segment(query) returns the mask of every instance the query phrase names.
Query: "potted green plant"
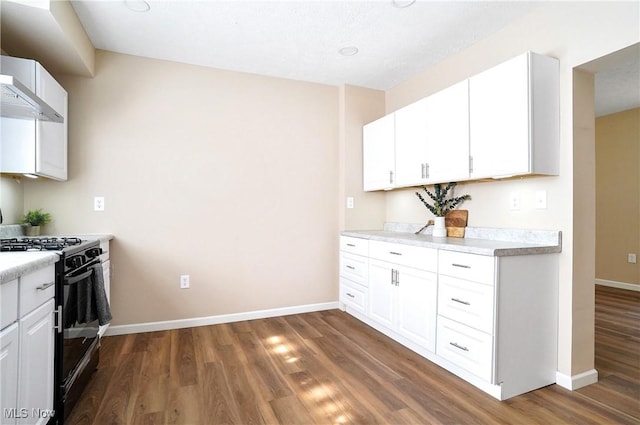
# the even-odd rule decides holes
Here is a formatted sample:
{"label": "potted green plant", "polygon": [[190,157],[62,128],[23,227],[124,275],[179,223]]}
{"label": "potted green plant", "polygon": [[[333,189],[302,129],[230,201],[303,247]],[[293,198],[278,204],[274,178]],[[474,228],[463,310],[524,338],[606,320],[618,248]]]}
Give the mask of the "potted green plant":
{"label": "potted green plant", "polygon": [[51,222],[51,214],[44,212],[41,208],[36,210],[31,210],[26,213],[22,221],[23,224],[29,224],[28,235],[31,236],[38,236],[40,233],[40,227],[45,225]]}
{"label": "potted green plant", "polygon": [[468,194],[456,197],[450,196],[452,197],[447,198],[451,189],[452,189],[458,184],[455,182],[451,182],[443,189],[441,184],[434,184],[434,192],[429,191],[424,185],[423,189],[431,200],[433,201],[431,205],[419,192],[415,193],[420,200],[435,217],[433,235],[435,237],[446,237],[447,233],[445,225],[445,215],[467,200],[471,200],[471,196]]}

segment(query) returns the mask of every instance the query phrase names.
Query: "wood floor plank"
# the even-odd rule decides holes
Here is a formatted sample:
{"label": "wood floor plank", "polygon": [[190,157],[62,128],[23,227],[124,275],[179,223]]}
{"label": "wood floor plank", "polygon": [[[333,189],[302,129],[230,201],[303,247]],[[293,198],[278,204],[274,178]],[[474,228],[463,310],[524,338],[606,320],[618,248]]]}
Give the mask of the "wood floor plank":
{"label": "wood floor plank", "polygon": [[335,310],[193,328],[103,338],[99,368],[65,425],[183,424],[188,425],[233,424],[488,424],[558,425],[567,424],[640,424],[640,300],[640,295],[628,291],[596,287],[596,367],[601,381],[573,392],[553,385],[501,402],[497,400],[343,312]]}

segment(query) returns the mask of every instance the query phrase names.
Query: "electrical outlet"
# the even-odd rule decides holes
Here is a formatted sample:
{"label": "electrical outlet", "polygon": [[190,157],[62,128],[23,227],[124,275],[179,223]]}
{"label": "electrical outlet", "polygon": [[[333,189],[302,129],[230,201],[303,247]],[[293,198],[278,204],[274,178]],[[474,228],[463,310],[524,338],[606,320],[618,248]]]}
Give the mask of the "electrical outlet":
{"label": "electrical outlet", "polygon": [[519,210],[521,207],[521,203],[520,194],[516,192],[510,194],[509,201],[509,209],[512,210]]}
{"label": "electrical outlet", "polygon": [[628,263],[636,264],[636,262],[637,258],[635,253],[629,253],[628,256]]}
{"label": "electrical outlet", "polygon": [[180,278],[180,288],[182,289],[186,289],[190,288],[190,279],[189,275],[181,275]]}
{"label": "electrical outlet", "polygon": [[100,196],[96,196],[98,197],[94,197],[94,211],[104,211],[105,207],[105,198]]}
{"label": "electrical outlet", "polygon": [[354,207],[354,198],[352,197],[347,197],[347,208],[349,209],[353,209]]}

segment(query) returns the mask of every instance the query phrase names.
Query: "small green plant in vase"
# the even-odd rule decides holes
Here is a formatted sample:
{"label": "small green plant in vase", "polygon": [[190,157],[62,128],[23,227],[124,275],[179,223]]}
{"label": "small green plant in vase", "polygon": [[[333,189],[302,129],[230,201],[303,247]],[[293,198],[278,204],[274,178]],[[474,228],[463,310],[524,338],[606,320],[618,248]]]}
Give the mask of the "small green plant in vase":
{"label": "small green plant in vase", "polygon": [[[435,218],[435,222],[433,234],[434,237],[447,237],[446,228],[444,223],[444,219],[447,213],[453,210],[465,201],[471,199],[470,194],[455,197],[449,195],[451,190],[458,184],[455,182],[450,182],[443,189],[441,184],[435,184],[433,193],[424,186],[422,187],[424,191],[432,201],[430,204],[419,192],[415,192],[417,196],[430,212],[434,214]],[[423,230],[424,226],[418,233]]]}
{"label": "small green plant in vase", "polygon": [[48,213],[42,211],[42,209],[35,210],[31,210],[26,213],[22,221],[23,224],[29,224],[30,226],[28,231],[30,236],[38,236],[40,232],[40,226],[43,226],[51,222],[51,215]]}

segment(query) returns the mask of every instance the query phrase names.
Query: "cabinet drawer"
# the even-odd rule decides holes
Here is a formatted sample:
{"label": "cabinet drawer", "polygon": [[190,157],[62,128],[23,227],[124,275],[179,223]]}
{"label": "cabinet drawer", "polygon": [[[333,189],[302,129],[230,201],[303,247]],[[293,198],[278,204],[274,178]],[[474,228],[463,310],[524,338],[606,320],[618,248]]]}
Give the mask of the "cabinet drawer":
{"label": "cabinet drawer", "polygon": [[437,333],[436,354],[450,361],[460,367],[491,383],[492,379],[493,340],[492,336],[466,326],[447,319],[438,315]]}
{"label": "cabinet drawer", "polygon": [[348,306],[352,307],[356,310],[366,315],[366,301],[367,297],[365,292],[362,288],[346,279],[340,277],[340,301]]}
{"label": "cabinet drawer", "polygon": [[28,274],[21,276],[19,288],[20,294],[20,308],[19,313],[21,318],[22,317],[49,299],[53,298],[55,293],[55,276],[54,265],[50,265]]}
{"label": "cabinet drawer", "polygon": [[368,258],[362,256],[350,254],[351,253],[341,252],[340,257],[340,276],[342,276],[365,286],[368,286]]}
{"label": "cabinet drawer", "polygon": [[438,310],[439,314],[453,320],[490,334],[493,334],[494,312],[494,287],[446,276],[440,276],[438,291]]}
{"label": "cabinet drawer", "polygon": [[369,256],[383,261],[415,268],[423,270],[436,272],[438,263],[437,261],[438,255],[436,249],[378,241],[370,241],[369,248]]}
{"label": "cabinet drawer", "polygon": [[340,236],[340,250],[346,252],[364,256],[368,256],[369,252],[369,240],[365,239],[358,238],[345,236]]}
{"label": "cabinet drawer", "polygon": [[4,328],[18,319],[18,279],[13,280],[2,284],[0,284],[0,330]]}
{"label": "cabinet drawer", "polygon": [[489,285],[493,285],[495,274],[495,257],[441,250],[439,254],[439,260],[438,265],[440,274],[478,282]]}

